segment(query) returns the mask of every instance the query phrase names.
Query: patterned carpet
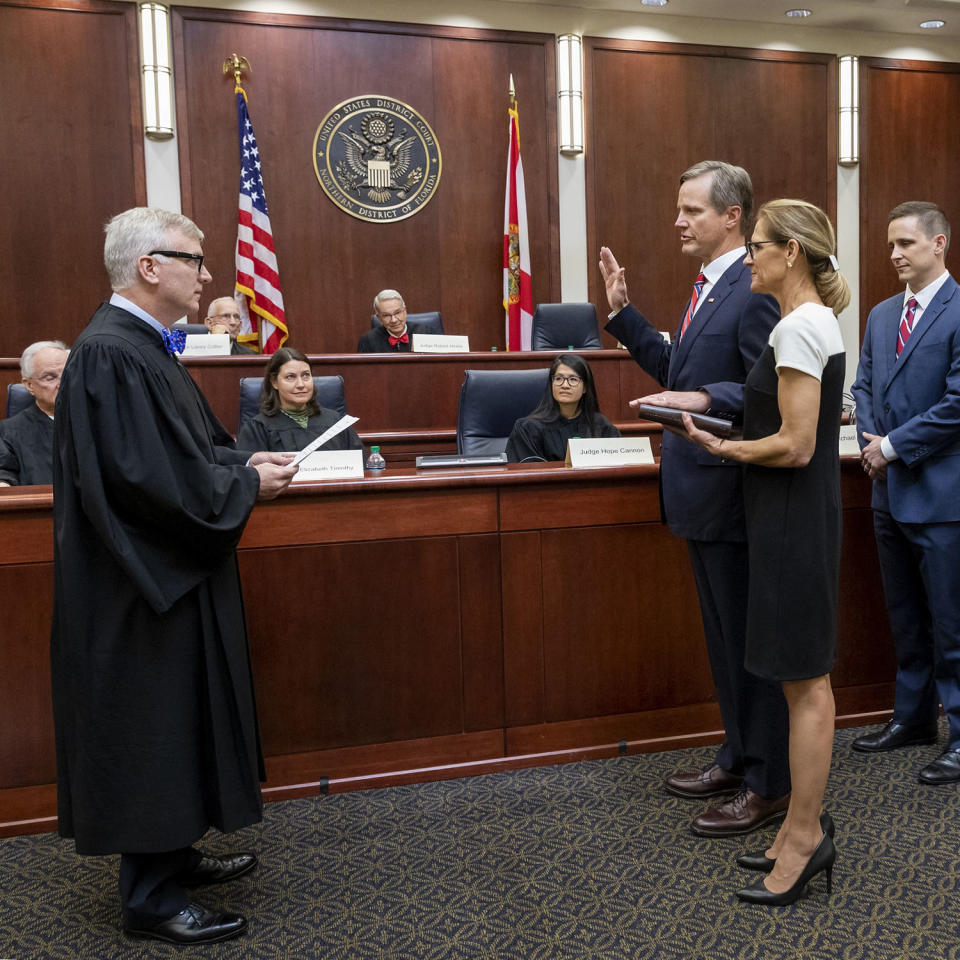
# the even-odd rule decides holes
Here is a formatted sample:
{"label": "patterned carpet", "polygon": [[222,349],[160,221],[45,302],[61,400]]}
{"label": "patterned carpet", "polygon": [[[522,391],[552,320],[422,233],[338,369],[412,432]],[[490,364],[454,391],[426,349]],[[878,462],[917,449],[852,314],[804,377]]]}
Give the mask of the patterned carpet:
{"label": "patterned carpet", "polygon": [[[832,898],[827,898],[822,874],[796,905],[773,909],[741,904],[733,892],[754,877],[734,866],[736,853],[761,846],[773,829],[743,840],[699,840],[686,827],[700,805],[664,794],[661,779],[677,767],[709,763],[713,748],[642,755],[271,804],[263,824],[230,838],[210,837],[208,849],[253,849],[263,861],[256,873],[197,897],[210,905],[243,910],[251,920],[245,938],[187,952],[232,960],[569,960],[823,960],[960,960],[960,787],[921,787],[915,773],[938,749],[920,746],[877,757],[852,753],[848,743],[863,730],[839,731],[826,802],[837,823],[838,856]],[[76,858],[71,843],[41,835],[0,840],[0,957],[18,960],[134,960],[185,956],[184,948],[126,938],[119,932],[115,858]]]}

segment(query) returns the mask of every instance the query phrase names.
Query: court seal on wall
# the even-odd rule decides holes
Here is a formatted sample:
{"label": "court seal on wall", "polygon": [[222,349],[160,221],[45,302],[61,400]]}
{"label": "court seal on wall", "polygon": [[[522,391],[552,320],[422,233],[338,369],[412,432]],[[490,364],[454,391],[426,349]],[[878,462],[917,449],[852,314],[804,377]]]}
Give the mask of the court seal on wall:
{"label": "court seal on wall", "polygon": [[425,119],[412,107],[388,96],[364,95],[341,102],[328,113],[317,128],[313,146],[314,168],[323,191],[343,211],[359,219],[374,222],[387,222],[405,219],[419,212],[435,194],[440,180],[442,163],[440,148],[435,133]]}

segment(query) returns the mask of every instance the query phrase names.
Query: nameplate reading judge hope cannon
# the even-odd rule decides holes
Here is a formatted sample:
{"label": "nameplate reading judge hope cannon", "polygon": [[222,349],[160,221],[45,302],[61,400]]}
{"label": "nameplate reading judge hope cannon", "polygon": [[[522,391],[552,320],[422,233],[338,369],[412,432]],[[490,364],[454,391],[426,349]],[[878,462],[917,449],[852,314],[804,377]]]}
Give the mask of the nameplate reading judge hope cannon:
{"label": "nameplate reading judge hope cannon", "polygon": [[441,177],[441,151],[434,132],[425,119],[412,107],[388,96],[364,95],[341,102],[326,115],[317,129],[314,141],[314,166],[320,185],[329,198],[346,213],[359,219],[376,222],[387,222],[405,219],[417,213],[435,194]]}

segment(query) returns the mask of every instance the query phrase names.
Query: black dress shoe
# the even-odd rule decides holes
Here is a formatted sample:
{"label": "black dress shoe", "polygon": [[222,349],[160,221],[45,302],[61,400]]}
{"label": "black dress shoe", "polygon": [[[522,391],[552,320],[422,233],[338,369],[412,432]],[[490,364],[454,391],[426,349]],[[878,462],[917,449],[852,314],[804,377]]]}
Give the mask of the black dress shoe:
{"label": "black dress shoe", "polygon": [[698,799],[737,792],[742,785],[743,777],[728,772],[715,763],[702,770],[682,770],[665,779],[665,788],[672,794],[686,798]]}
{"label": "black dress shoe", "polygon": [[124,932],[131,936],[157,939],[176,944],[199,944],[216,942],[242,935],[247,927],[246,917],[237,914],[217,913],[195,903],[190,903],[176,915],[162,920],[127,920],[124,924]]}
{"label": "black dress shoe", "polygon": [[910,727],[891,720],[878,732],[861,736],[853,741],[852,748],[857,751],[864,752],[883,752],[911,745],[936,743],[938,734],[937,727]]}
{"label": "black dress shoe", "polygon": [[775,893],[767,888],[762,878],[753,885],[737,892],[737,897],[745,901],[772,906],[788,905],[799,899],[807,883],[820,872],[826,871],[827,889],[828,896],[832,891],[832,873],[836,852],[832,839],[828,834],[824,834],[815,850],[792,886],[781,893]]}
{"label": "black dress shoe", "polygon": [[921,783],[938,785],[940,784],[960,782],[960,748],[955,749],[949,749],[944,752],[935,760],[919,771],[918,778]]}
{"label": "black dress shoe", "polygon": [[[738,865],[745,869],[767,872],[771,872],[776,862],[776,858],[766,857],[765,849],[751,853],[740,854],[736,861]],[[829,835],[832,839],[835,835],[835,825],[829,812],[823,812],[820,816],[819,820],[823,833]]]}
{"label": "black dress shoe", "polygon": [[175,882],[188,887],[224,883],[235,879],[253,870],[258,862],[256,856],[250,853],[239,853],[221,857],[205,854],[195,867],[177,876]]}

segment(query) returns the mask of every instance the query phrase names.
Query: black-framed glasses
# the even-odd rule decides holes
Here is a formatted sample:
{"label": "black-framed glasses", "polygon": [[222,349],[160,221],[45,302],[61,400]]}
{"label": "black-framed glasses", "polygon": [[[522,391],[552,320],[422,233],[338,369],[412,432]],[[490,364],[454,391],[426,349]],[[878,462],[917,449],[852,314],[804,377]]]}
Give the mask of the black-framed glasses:
{"label": "black-framed glasses", "polygon": [[582,378],[576,375],[571,375],[567,376],[561,375],[554,375],[552,383],[558,386],[562,386],[565,383],[572,387],[576,387],[582,382]]}
{"label": "black-framed glasses", "polygon": [[768,240],[766,241],[746,241],[744,245],[748,256],[753,260],[759,247],[770,244],[782,244],[786,242],[781,240]]}
{"label": "black-framed glasses", "polygon": [[193,261],[197,261],[197,273],[201,271],[203,265],[204,255],[202,254],[191,253],[182,251],[160,250],[154,250],[149,252],[148,256],[161,255],[173,258]]}

